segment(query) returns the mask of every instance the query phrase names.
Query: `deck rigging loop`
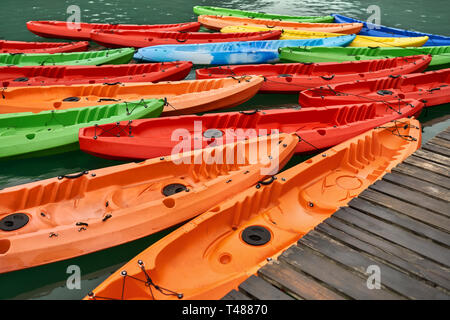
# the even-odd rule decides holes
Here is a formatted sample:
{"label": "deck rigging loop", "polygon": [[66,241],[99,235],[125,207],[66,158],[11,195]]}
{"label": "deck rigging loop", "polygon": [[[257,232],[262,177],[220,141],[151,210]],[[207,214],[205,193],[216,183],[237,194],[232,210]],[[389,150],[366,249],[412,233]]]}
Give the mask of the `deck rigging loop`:
{"label": "deck rigging loop", "polygon": [[254,110],[247,112],[245,110],[239,111],[240,114],[247,115],[252,115],[258,113],[259,111],[258,109],[254,109]]}
{"label": "deck rigging loop", "polygon": [[406,135],[402,134],[401,133],[399,129],[402,127],[405,130],[409,128],[414,129],[419,129],[419,127],[413,126],[410,125],[402,121],[397,120],[393,120],[395,121],[389,122],[394,124],[394,126],[379,126],[374,129],[378,129],[377,128],[385,129],[390,132],[394,135],[399,137],[407,141],[416,141],[417,139],[410,135]]}
{"label": "deck rigging loop", "polygon": [[46,59],[42,60],[39,64],[40,66],[44,66],[46,62],[50,61],[51,63],[52,61],[53,65],[57,65],[56,64],[55,60],[51,57],[47,57]]}
{"label": "deck rigging loop", "polygon": [[77,174],[71,175],[61,175],[57,177],[59,181],[60,180],[61,180],[65,178],[68,179],[76,179],[88,174],[90,172],[88,171],[84,171]]}
{"label": "deck rigging loop", "polygon": [[272,175],[269,179],[263,180],[258,181],[256,187],[258,189],[262,186],[260,185],[265,185],[263,186],[269,185],[274,182],[277,178],[275,175],[273,177]]}

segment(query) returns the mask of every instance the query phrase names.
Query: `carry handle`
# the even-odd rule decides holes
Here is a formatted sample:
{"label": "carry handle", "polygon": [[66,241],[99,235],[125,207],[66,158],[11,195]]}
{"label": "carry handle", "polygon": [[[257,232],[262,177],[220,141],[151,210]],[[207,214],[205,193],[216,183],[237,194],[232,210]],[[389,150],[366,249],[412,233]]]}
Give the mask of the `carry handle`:
{"label": "carry handle", "polygon": [[255,114],[260,110],[256,109],[255,110],[247,112],[243,111],[239,111],[239,113],[246,115],[251,115]]}
{"label": "carry handle", "polygon": [[320,77],[323,79],[329,81],[333,79],[334,79],[335,75],[334,74],[329,77],[323,76]]}
{"label": "carry handle", "polygon": [[77,174],[71,175],[66,175],[58,176],[58,179],[61,180],[65,178],[68,179],[75,179],[83,176],[84,175],[88,174],[90,172],[88,171],[84,171]]}

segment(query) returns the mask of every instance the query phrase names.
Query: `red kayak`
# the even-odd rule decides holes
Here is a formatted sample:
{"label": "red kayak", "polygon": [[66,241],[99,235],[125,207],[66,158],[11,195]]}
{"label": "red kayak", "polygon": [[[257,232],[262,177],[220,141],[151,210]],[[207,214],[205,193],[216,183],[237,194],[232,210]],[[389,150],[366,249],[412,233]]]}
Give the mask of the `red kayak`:
{"label": "red kayak", "polygon": [[311,63],[313,64],[301,63],[275,64],[247,65],[224,66],[200,69],[196,70],[196,79],[218,78],[247,75],[261,75],[265,77],[265,81],[259,92],[266,93],[288,93],[296,94],[303,90],[320,86],[344,82],[382,77],[392,75],[399,75],[424,71],[431,61],[431,56],[421,55],[416,56],[402,57],[387,59],[354,61],[337,63],[339,62]]}
{"label": "red kayak", "polygon": [[339,105],[351,103],[360,103],[370,101],[388,101],[410,99],[416,99],[424,102],[426,107],[450,103],[450,68],[436,71],[431,71],[423,73],[418,73],[401,76],[391,76],[363,81],[348,82],[339,84],[319,87],[313,89],[302,91],[299,96],[299,102],[302,107],[313,107],[335,105]]}
{"label": "red kayak", "polygon": [[70,52],[79,52],[86,51],[89,46],[89,42],[84,41],[80,42],[65,43],[57,42],[30,42],[16,41],[0,40],[0,53],[49,53],[47,54]]}
{"label": "red kayak", "polygon": [[93,29],[104,30],[140,30],[147,31],[151,30],[182,31],[198,31],[200,27],[200,23],[194,22],[174,24],[152,25],[142,25],[120,24],[108,24],[86,23],[79,23],[79,28],[73,28],[73,23],[70,23],[62,21],[28,21],[27,26],[28,30],[42,37],[49,38],[74,39],[79,40],[90,40],[90,34]]}
{"label": "red kayak", "polygon": [[392,103],[380,102],[331,107],[296,109],[282,109],[262,110],[207,114],[200,116],[192,115],[136,120],[131,121],[84,128],[79,130],[79,139],[80,149],[90,154],[103,158],[119,160],[139,160],[164,156],[180,152],[212,146],[276,132],[271,131],[276,130],[285,133],[292,133],[296,132],[300,139],[296,149],[296,153],[310,153],[331,147],[373,128],[393,120],[411,116],[418,116],[422,110],[424,103],[413,100]]}
{"label": "red kayak", "polygon": [[126,47],[132,47],[139,48],[158,45],[185,44],[213,43],[222,42],[244,41],[273,40],[279,39],[283,31],[279,30],[258,32],[232,33],[219,33],[197,32],[158,31],[145,31],[129,30],[111,31],[93,30],[91,33],[91,40],[103,46],[111,48]]}
{"label": "red kayak", "polygon": [[174,81],[183,80],[189,73],[192,67],[192,63],[180,61],[178,62],[173,62],[142,64],[109,65],[97,66],[54,66],[0,67],[0,83],[3,88],[10,87],[37,86],[86,84],[105,83],[151,82],[166,81]]}

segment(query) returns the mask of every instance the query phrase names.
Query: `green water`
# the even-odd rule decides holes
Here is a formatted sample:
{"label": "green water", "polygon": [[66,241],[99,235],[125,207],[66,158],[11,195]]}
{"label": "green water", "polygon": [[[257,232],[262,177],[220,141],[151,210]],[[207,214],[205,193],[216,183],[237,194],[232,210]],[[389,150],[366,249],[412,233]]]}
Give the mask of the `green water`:
{"label": "green water", "polygon": [[[68,16],[66,10],[69,5],[79,5],[83,22],[155,24],[195,21],[196,17],[192,12],[192,5],[211,5],[295,15],[322,15],[335,12],[364,19],[368,16],[364,9],[375,3],[381,7],[382,24],[426,32],[449,35],[448,18],[444,9],[448,7],[448,0],[418,1],[375,1],[277,0],[203,1],[177,0],[166,1],[134,0],[121,1],[117,0],[72,0],[68,1],[42,0],[2,0],[0,39],[38,41],[42,39],[27,31],[25,23],[30,20],[66,20]],[[114,271],[134,256],[167,233],[166,232],[118,247],[71,260],[21,271],[0,275],[0,299],[81,299]],[[119,164],[119,162],[99,159],[77,151],[57,156],[0,163],[0,188],[6,187],[65,174]],[[437,133],[450,125],[449,104],[432,108],[422,113],[420,120],[424,128],[423,141],[427,141]],[[257,95],[253,99],[236,109],[251,109],[270,106],[291,105],[297,102],[296,95]],[[66,288],[67,270],[68,265],[78,265],[81,269],[82,278],[81,289],[70,290]],[[292,166],[306,159],[298,156],[292,159],[287,166]],[[189,78],[193,78],[192,72]]]}

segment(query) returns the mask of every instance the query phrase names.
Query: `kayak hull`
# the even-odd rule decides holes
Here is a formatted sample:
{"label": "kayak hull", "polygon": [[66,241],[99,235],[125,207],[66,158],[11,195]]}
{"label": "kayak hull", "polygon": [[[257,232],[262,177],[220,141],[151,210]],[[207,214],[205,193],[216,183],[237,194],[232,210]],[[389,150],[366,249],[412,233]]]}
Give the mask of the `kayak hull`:
{"label": "kayak hull", "polygon": [[325,85],[329,85],[337,83],[382,77],[392,75],[398,75],[424,71],[428,66],[431,60],[431,56],[413,56],[388,59],[376,60],[368,60],[334,63],[320,63],[307,65],[300,63],[271,64],[232,66],[224,66],[200,69],[196,70],[196,79],[222,78],[234,76],[255,75],[263,76],[266,79],[260,89],[260,93],[273,93],[296,94],[303,90]]}
{"label": "kayak hull", "polygon": [[78,23],[78,24],[61,21],[28,21],[27,26],[28,30],[39,36],[47,38],[72,39],[75,40],[90,40],[90,35],[92,30],[157,30],[180,31],[198,31],[200,27],[200,24],[196,22],[175,24],[157,25],[137,25],[115,24]]}
{"label": "kayak hull", "polygon": [[32,42],[14,41],[0,40],[0,53],[11,53],[15,54],[22,53],[43,53],[50,54],[54,53],[75,52],[80,52],[85,51],[89,48],[89,43],[85,41],[81,42],[65,43],[43,42]]}
{"label": "kayak hull", "polygon": [[8,87],[31,86],[66,85],[105,83],[153,82],[166,81],[174,81],[183,80],[189,73],[192,67],[192,63],[188,62],[174,62],[172,63],[138,64],[112,65],[94,66],[41,66],[19,67],[0,67],[0,83],[4,88]]}
{"label": "kayak hull", "polygon": [[344,48],[312,48],[284,48],[280,49],[280,60],[290,62],[314,63],[323,62],[335,62],[354,61],[380,59],[416,55],[432,55],[432,59],[427,70],[434,70],[446,68],[450,68],[450,46],[443,46],[441,47],[428,47],[388,48],[377,48],[373,47],[363,48],[354,48],[350,47]]}
{"label": "kayak hull", "polygon": [[[349,44],[349,47],[366,47],[370,46],[375,47],[419,47],[424,45],[428,40],[428,36],[418,37],[404,37],[400,38],[386,37],[376,37],[356,35],[355,39]],[[338,33],[322,32],[302,30],[303,31],[295,30],[284,30],[283,28],[280,40],[306,39],[338,36],[345,35]],[[230,26],[221,29],[222,33],[260,32],[270,30],[274,30],[266,27],[244,26]]]}
{"label": "kayak hull", "polygon": [[[244,191],[191,221],[152,245],[119,269],[89,294],[85,299],[98,300],[106,299],[203,300],[220,299],[230,291],[237,288],[243,280],[249,277],[270,261],[276,259],[281,253],[341,207],[345,207],[348,202],[410,155],[420,146],[421,138],[420,123],[414,119],[403,118],[362,134],[279,174],[264,183]],[[155,288],[147,289],[152,285],[171,290],[168,296]],[[153,282],[148,284],[147,275]],[[403,138],[395,133],[409,138]]]}
{"label": "kayak hull", "polygon": [[279,164],[284,165],[291,156],[298,138],[292,135],[281,135],[270,137],[262,137],[242,142],[241,157],[249,158],[253,148],[261,149],[265,146],[279,149],[277,156],[267,162],[267,151],[252,163],[247,160],[241,163],[227,164],[206,163],[204,159],[212,158],[216,152],[226,155],[239,147],[234,144],[184,153],[163,159],[157,158],[138,163],[130,163],[31,183],[1,190],[2,213],[0,219],[8,219],[9,215],[20,212],[28,217],[28,223],[11,232],[0,229],[0,247],[2,251],[0,258],[0,273],[23,269],[76,257],[112,247],[150,235],[179,224],[196,216],[213,207],[219,202],[249,187],[275,170]]}
{"label": "kayak hull", "polygon": [[211,33],[201,32],[189,32],[153,31],[149,32],[141,31],[118,31],[108,32],[95,30],[91,32],[91,40],[103,46],[111,48],[128,47],[140,48],[159,45],[195,44],[204,43],[213,43],[224,42],[243,41],[276,40],[281,36],[281,31],[272,30],[261,32],[248,32],[232,34]]}
{"label": "kayak hull", "polygon": [[159,116],[164,106],[164,101],[155,99],[120,104],[66,110],[48,111],[36,114],[32,113],[0,114],[0,160],[20,159],[53,155],[71,151],[79,150],[78,132],[82,127],[125,121],[129,123],[133,120],[143,118],[150,118]]}
{"label": "kayak hull", "polygon": [[428,36],[429,40],[426,42],[425,46],[450,46],[450,37],[437,35],[426,33],[419,32],[406,30],[402,29],[376,25],[341,15],[337,14],[332,14],[332,15],[337,23],[362,23],[363,26],[360,32],[361,35],[388,37],[396,36],[397,37],[411,37]]}
{"label": "kayak hull", "polygon": [[347,45],[354,39],[354,35],[329,38],[301,40],[276,40],[260,41],[238,42],[228,42],[213,44],[171,45],[157,46],[142,48],[134,55],[134,59],[140,61],[157,61],[159,62],[184,60],[193,62],[195,64],[207,65],[211,64],[215,65],[220,64],[245,64],[275,62],[278,61],[278,49],[284,46],[302,46],[306,45],[313,46],[343,46]]}
{"label": "kayak hull", "polygon": [[212,30],[220,30],[225,27],[230,26],[239,26],[243,25],[264,27],[272,29],[277,28],[285,30],[303,30],[327,32],[347,34],[357,34],[361,29],[363,25],[360,23],[334,24],[336,23],[301,23],[285,21],[258,19],[223,16],[202,16],[204,15],[198,17],[198,22],[200,22],[202,26]]}
{"label": "kayak hull", "polygon": [[271,14],[256,12],[240,10],[225,8],[206,6],[194,6],[193,9],[194,13],[198,15],[205,15],[226,16],[245,17],[249,18],[266,19],[277,20],[297,22],[324,23],[330,23],[334,22],[334,17],[330,16],[295,16],[283,15]]}
{"label": "kayak hull", "polygon": [[164,116],[196,113],[236,106],[248,100],[257,93],[263,81],[262,77],[241,77],[243,78],[228,79],[190,80],[182,81],[151,83],[97,84],[62,86],[44,86],[7,88],[3,90],[4,99],[0,99],[0,113],[27,112],[36,112],[84,107],[145,99],[157,99],[164,98],[166,102],[162,115]]}
{"label": "kayak hull", "polygon": [[131,61],[134,53],[134,48],[122,48],[120,49],[82,52],[81,52],[46,54],[0,54],[0,67],[19,66],[17,67],[30,66],[79,65],[92,65],[115,64],[125,64]]}
{"label": "kayak hull", "polygon": [[[239,140],[275,132],[296,133],[301,139],[294,151],[299,154],[308,154],[332,147],[357,135],[390,121],[405,117],[420,115],[424,103],[412,100],[399,105],[395,102],[391,103],[392,108],[387,108],[385,103],[375,103],[351,104],[324,108],[286,109],[278,109],[249,112],[233,112],[205,114],[201,116],[190,115],[184,116],[137,120],[130,124],[125,122],[118,124],[107,124],[95,127],[87,127],[80,130],[79,135],[80,150],[101,158],[126,161],[147,159],[170,155],[179,143],[178,138],[173,135],[178,134],[191,149],[204,148],[214,145],[223,144],[230,140]],[[220,132],[219,136],[213,139],[207,138],[210,131]],[[333,124],[335,119],[344,119],[348,120],[339,124]],[[202,137],[201,143],[192,137]]]}
{"label": "kayak hull", "polygon": [[379,78],[362,81],[342,83],[333,85],[315,88],[301,92],[299,96],[299,102],[301,106],[305,107],[337,105],[349,103],[359,103],[369,101],[402,101],[405,99],[413,99],[423,101],[427,107],[450,103],[450,69],[443,69],[443,70],[412,74],[395,77],[389,77]]}

